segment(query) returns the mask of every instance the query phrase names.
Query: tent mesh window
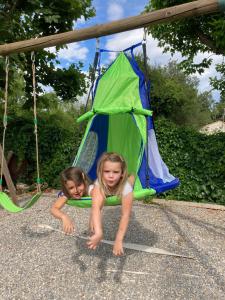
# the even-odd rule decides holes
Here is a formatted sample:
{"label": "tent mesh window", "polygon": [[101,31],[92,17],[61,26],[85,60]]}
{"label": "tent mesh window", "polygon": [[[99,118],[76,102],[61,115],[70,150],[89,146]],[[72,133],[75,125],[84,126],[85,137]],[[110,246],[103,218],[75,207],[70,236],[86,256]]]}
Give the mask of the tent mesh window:
{"label": "tent mesh window", "polygon": [[76,166],[81,168],[85,171],[84,172],[88,174],[95,161],[97,152],[98,144],[98,137],[96,133],[92,131],[90,131],[87,136],[83,146],[82,151],[80,154],[76,163]]}

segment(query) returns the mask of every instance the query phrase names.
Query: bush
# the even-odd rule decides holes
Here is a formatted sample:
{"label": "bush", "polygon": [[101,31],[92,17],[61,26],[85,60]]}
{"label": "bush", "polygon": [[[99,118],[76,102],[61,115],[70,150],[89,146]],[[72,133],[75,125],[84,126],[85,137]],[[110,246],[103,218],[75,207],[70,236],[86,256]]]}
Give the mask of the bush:
{"label": "bush", "polygon": [[213,202],[225,204],[225,134],[223,133],[208,136],[200,133],[193,129],[184,127],[178,127],[168,120],[163,119],[156,121],[156,133],[160,152],[163,159],[169,168],[171,173],[172,174],[180,179],[181,183],[180,187],[171,191],[161,195],[161,197],[165,197],[168,199],[176,199]]}
{"label": "bush", "polygon": [[[70,165],[73,161],[83,135],[83,127],[78,131],[77,125],[73,119],[68,117],[64,118],[61,115],[61,124],[59,121],[60,118],[55,118],[48,116],[39,116],[38,123],[38,135],[39,153],[40,175],[42,181],[47,182],[50,187],[59,187],[59,174],[62,170]],[[22,116],[11,116],[8,122],[8,126],[6,136],[6,142],[5,153],[11,150],[17,155],[20,161],[24,159],[28,161],[28,167],[26,171],[19,179],[25,183],[30,184],[36,182],[37,173],[36,160],[35,137],[34,133],[33,116],[29,114]],[[67,130],[65,127],[66,120],[68,123]]]}

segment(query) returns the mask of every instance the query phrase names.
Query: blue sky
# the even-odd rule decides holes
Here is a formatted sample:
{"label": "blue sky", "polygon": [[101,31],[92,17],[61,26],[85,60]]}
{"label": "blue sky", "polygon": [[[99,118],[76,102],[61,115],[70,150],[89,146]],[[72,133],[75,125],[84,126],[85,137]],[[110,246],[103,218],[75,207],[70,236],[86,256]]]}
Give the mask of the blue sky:
{"label": "blue sky", "polygon": [[[146,0],[93,0],[93,5],[96,10],[96,16],[89,20],[85,21],[84,18],[79,19],[74,25],[74,29],[86,28],[92,26],[101,24],[140,14],[144,9],[145,5],[149,2]],[[65,67],[72,63],[80,61],[84,63],[84,71],[87,71],[94,58],[96,43],[96,39],[91,39],[91,40],[68,44],[68,49],[64,49],[59,52],[59,58],[62,66]],[[142,40],[143,36],[143,29],[129,31],[100,38],[100,47],[112,50],[122,50]],[[151,64],[156,65],[166,65],[171,59],[174,60],[180,61],[182,57],[178,52],[172,58],[169,53],[163,55],[162,49],[157,46],[157,40],[155,40],[150,36],[147,37],[147,53]],[[200,81],[199,88],[199,92],[209,91],[211,88],[209,84],[209,77],[215,75],[215,63],[222,61],[222,57],[220,56],[213,55],[214,62],[210,68],[200,75],[196,74]],[[200,54],[195,57],[196,62],[200,61],[204,57],[211,55],[211,53],[206,54]],[[109,63],[114,58],[114,54],[111,54],[105,58],[105,63]],[[214,99],[219,100],[219,93],[214,90],[213,95]]]}

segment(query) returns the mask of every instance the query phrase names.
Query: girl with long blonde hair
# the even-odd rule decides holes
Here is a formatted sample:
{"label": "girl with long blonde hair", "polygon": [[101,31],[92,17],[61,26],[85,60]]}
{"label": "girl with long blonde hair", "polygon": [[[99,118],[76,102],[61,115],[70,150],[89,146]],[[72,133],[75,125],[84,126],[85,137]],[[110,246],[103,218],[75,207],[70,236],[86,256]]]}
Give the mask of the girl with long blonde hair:
{"label": "girl with long blonde hair", "polygon": [[107,153],[103,153],[98,162],[97,169],[97,179],[94,184],[94,187],[92,191],[92,205],[90,221],[93,230],[93,234],[90,238],[87,244],[90,249],[95,249],[101,240],[103,236],[102,222],[101,217],[101,211],[103,207],[105,199],[108,196],[115,195],[121,199],[122,208],[121,217],[113,248],[113,253],[116,255],[121,255],[124,253],[123,248],[123,241],[129,222],[132,207],[133,197],[133,192],[134,176],[128,177],[127,166],[125,161],[123,157],[117,153],[113,152],[109,152]]}

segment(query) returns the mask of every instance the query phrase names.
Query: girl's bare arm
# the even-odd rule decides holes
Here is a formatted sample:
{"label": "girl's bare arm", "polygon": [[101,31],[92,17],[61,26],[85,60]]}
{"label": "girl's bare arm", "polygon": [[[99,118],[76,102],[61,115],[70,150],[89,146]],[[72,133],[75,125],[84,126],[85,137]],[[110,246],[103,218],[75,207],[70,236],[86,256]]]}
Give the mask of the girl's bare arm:
{"label": "girl's bare arm", "polygon": [[96,249],[97,246],[102,238],[103,234],[102,224],[101,215],[101,211],[104,204],[104,197],[101,192],[98,186],[95,186],[91,193],[92,199],[92,204],[90,220],[91,224],[93,225],[94,233],[90,238],[87,244],[90,249]]}
{"label": "girl's bare arm", "polygon": [[116,255],[121,255],[124,253],[122,243],[128,227],[129,222],[132,209],[133,199],[133,192],[129,193],[129,194],[122,198],[122,203],[121,218],[119,223],[119,227],[117,232],[113,249],[113,253]]}
{"label": "girl's bare arm", "polygon": [[63,196],[62,196],[58,198],[53,204],[50,211],[51,211],[52,215],[57,218],[60,219],[62,219],[65,214],[61,210],[62,208],[65,204],[67,200],[67,198]]}
{"label": "girl's bare arm", "polygon": [[67,214],[61,211],[61,210],[65,204],[67,200],[67,198],[63,196],[61,197],[59,197],[54,203],[51,208],[51,214],[56,218],[61,220],[63,224],[63,228],[64,232],[68,233],[72,233],[74,230],[74,226],[73,222]]}

